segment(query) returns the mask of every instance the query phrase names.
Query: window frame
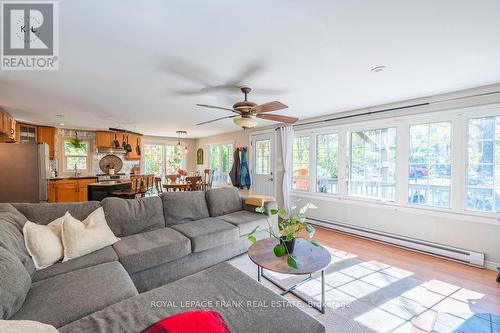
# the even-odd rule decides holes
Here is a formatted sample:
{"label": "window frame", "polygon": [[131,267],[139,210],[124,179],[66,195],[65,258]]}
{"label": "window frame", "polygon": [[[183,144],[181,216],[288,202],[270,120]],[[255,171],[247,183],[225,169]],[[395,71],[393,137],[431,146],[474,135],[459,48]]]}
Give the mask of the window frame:
{"label": "window frame", "polygon": [[[464,116],[465,122],[464,120],[465,134],[466,132],[464,143],[464,187],[462,193],[464,199],[463,208],[464,212],[470,215],[487,217],[490,216],[497,216],[497,213],[495,211],[491,212],[475,210],[467,209],[467,201],[468,191],[469,175],[468,171],[469,165],[469,131],[469,121],[475,119],[481,118],[496,117],[500,117],[500,104],[496,104],[498,108],[492,108],[493,105],[488,105],[485,109],[481,110],[482,109],[475,110],[469,113]],[[493,189],[496,187],[494,185]]]}
{"label": "window frame", "polygon": [[454,197],[456,197],[454,187],[457,185],[453,183],[454,177],[455,167],[454,158],[456,154],[454,150],[456,145],[454,142],[454,125],[456,126],[457,120],[452,117],[447,118],[449,119],[432,120],[428,120],[420,119],[417,121],[409,121],[407,126],[408,142],[407,148],[408,154],[407,163],[407,174],[409,169],[410,148],[411,138],[411,126],[431,124],[435,123],[439,123],[450,122],[450,166],[451,170],[450,174],[449,197],[449,207],[441,206],[434,206],[426,204],[414,204],[410,203],[408,199],[410,183],[409,182],[409,174],[407,175],[406,180],[406,202],[409,206],[414,207],[423,207],[442,210],[448,211],[452,210]]}
{"label": "window frame", "polygon": [[[222,168],[222,161],[220,158],[222,150],[220,149],[223,146],[232,145],[232,149],[229,155],[229,171],[227,172],[228,182],[222,182],[216,181],[215,176],[214,179],[213,184],[216,185],[230,185],[231,183],[229,176],[230,171],[232,167],[231,160],[233,155],[236,148],[234,141],[226,141],[222,142],[216,142],[207,144],[208,152],[207,157],[207,164],[209,169],[211,169],[211,165],[212,153],[211,151],[213,146],[215,146],[219,148],[218,150],[219,152],[218,168]],[[249,157],[247,151],[247,162],[249,163],[248,159]],[[214,174],[218,170],[213,170]],[[221,174],[223,174],[222,171]]]}
{"label": "window frame", "polygon": [[[337,130],[333,131],[329,129],[324,129],[326,130],[316,132],[310,135],[313,137],[313,159],[310,155],[310,162],[312,159],[314,162],[314,176],[313,193],[317,194],[326,195],[340,195],[340,185],[341,181],[340,176],[340,169],[341,164],[339,163],[341,150],[340,148],[341,144],[341,133]],[[317,173],[318,163],[318,135],[337,135],[337,192],[318,192],[318,177]]]}
{"label": "window frame", "polygon": [[[311,136],[312,135],[308,132],[296,131],[293,138],[294,139],[298,137],[302,138],[303,137],[309,137],[309,164],[308,185],[308,189],[306,190],[293,188],[293,175],[294,171],[293,162],[293,141],[292,142],[292,147],[291,170],[292,168],[291,173],[290,178],[291,176],[292,191],[300,192],[302,193],[306,193],[311,192],[312,180],[313,179],[315,179],[315,170],[312,170],[311,165],[312,158],[313,154],[313,141],[315,142]],[[296,133],[303,133],[302,135]],[[314,176],[313,178],[313,174],[314,172]]]}
{"label": "window frame", "polygon": [[[346,151],[347,157],[348,155],[347,164],[346,196],[350,198],[354,198],[368,200],[372,200],[378,202],[397,202],[397,185],[398,165],[397,161],[398,151],[398,135],[399,131],[398,126],[389,124],[390,125],[383,126],[379,126],[363,128],[355,128],[351,129],[346,132],[349,151]],[[386,129],[394,128],[396,132],[395,135],[396,142],[395,147],[394,186],[394,200],[389,200],[381,198],[351,195],[349,192],[350,186],[350,175],[352,159],[352,132],[359,132],[375,130]]]}
{"label": "window frame", "polygon": [[86,161],[87,169],[78,169],[78,174],[90,175],[93,171],[93,143],[92,139],[84,138],[79,140],[86,143],[88,148],[86,156],[80,155],[65,155],[65,144],[70,141],[73,137],[62,137],[60,140],[61,144],[60,144],[62,172],[63,175],[73,175],[76,171],[73,169],[67,169],[67,157],[86,157]]}
{"label": "window frame", "polygon": [[[405,114],[382,119],[353,121],[349,120],[342,120],[327,127],[312,127],[296,130],[295,136],[310,134],[313,138],[318,133],[336,132],[339,136],[338,167],[338,193],[320,193],[313,190],[303,191],[291,190],[292,200],[302,198],[335,202],[342,201],[348,203],[373,207],[386,207],[392,210],[398,210],[444,218],[450,218],[496,225],[500,223],[495,212],[489,212],[466,210],[468,175],[468,138],[469,134],[468,123],[469,119],[480,118],[494,116],[500,116],[500,103],[493,103],[485,105],[465,106],[458,107],[454,104],[441,107],[429,111],[416,114]],[[410,125],[451,121],[451,171],[450,194],[450,207],[438,207],[423,205],[416,205],[408,203],[409,184],[408,180]],[[396,127],[396,196],[395,201],[385,201],[369,198],[347,196],[348,178],[346,172],[350,158],[349,154],[348,132],[381,128],[382,127]],[[316,173],[316,154],[309,158],[314,164],[310,165],[311,170]],[[317,149],[315,139],[313,149]]]}

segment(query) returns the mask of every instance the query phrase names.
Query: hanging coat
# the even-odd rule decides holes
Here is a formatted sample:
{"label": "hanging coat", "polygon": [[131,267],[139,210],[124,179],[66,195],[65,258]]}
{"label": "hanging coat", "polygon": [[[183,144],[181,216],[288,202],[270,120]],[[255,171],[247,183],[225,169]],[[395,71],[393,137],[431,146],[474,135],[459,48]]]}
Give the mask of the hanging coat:
{"label": "hanging coat", "polygon": [[246,188],[250,190],[251,182],[250,175],[248,167],[247,156],[246,157],[247,149],[248,148],[242,148],[241,153],[241,163],[240,174],[241,172],[240,179],[240,188],[248,187]]}
{"label": "hanging coat", "polygon": [[229,174],[231,181],[233,185],[234,186],[239,188],[240,186],[240,166],[241,166],[239,153],[239,149],[237,147],[234,152],[233,159],[233,164]]}

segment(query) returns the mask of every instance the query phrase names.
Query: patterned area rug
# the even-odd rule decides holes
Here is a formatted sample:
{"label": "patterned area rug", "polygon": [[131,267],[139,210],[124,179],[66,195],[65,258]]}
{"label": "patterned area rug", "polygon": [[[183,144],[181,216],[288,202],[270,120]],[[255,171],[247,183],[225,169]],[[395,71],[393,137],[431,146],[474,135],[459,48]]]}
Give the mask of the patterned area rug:
{"label": "patterned area rug", "polygon": [[[326,268],[325,295],[327,306],[326,313],[322,314],[289,293],[286,298],[324,324],[328,333],[390,333],[449,332],[474,333],[500,333],[500,314],[482,313],[476,305],[484,295],[477,292],[437,280],[423,281],[412,277],[413,273],[399,268],[374,261],[360,261],[355,255],[329,248],[332,258],[331,264]],[[298,287],[297,291],[312,301],[319,302],[321,293],[321,285],[318,273],[314,279]],[[257,268],[245,254],[228,261],[233,265],[253,278],[257,280]],[[290,285],[298,281],[296,276],[265,272],[285,285]],[[281,291],[263,278],[263,284],[277,292]]]}

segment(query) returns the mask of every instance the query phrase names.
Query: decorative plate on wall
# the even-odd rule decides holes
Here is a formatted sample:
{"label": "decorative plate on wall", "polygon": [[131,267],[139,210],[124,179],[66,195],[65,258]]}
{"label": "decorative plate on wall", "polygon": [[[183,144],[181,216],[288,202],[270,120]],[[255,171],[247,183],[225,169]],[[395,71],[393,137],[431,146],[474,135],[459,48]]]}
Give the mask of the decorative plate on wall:
{"label": "decorative plate on wall", "polygon": [[99,167],[103,173],[108,174],[110,168],[114,168],[115,169],[115,173],[117,173],[121,170],[123,166],[123,162],[119,157],[115,155],[110,154],[105,156],[99,161]]}

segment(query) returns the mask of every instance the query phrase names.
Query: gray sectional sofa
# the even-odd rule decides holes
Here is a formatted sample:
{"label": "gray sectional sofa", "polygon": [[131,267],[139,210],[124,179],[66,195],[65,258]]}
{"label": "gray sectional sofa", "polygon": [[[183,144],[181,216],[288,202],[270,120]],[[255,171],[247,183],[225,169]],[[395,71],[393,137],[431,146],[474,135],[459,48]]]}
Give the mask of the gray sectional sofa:
{"label": "gray sectional sofa", "polygon": [[[108,197],[101,202],[43,204],[0,204],[0,319],[17,319],[34,320],[53,325],[63,332],[139,332],[164,317],[193,309],[212,309],[221,313],[233,332],[324,332],[324,327],[299,309],[285,304],[280,296],[262,286],[224,261],[245,252],[251,244],[246,237],[256,226],[267,227],[269,221],[273,227],[277,228],[277,219],[269,214],[275,203],[266,203],[267,218],[255,212],[255,207],[246,205],[235,189],[226,188],[200,192],[166,192],[157,197],[129,200]],[[99,207],[103,207],[109,227],[121,240],[111,246],[81,257],[37,271],[24,245],[22,228],[26,220],[41,224],[47,224],[69,211],[75,218],[82,220]],[[269,237],[266,231],[256,233],[258,238]],[[282,325],[293,319],[294,325]]]}

